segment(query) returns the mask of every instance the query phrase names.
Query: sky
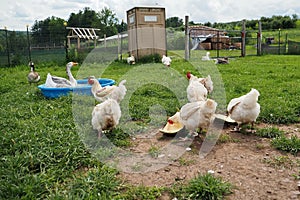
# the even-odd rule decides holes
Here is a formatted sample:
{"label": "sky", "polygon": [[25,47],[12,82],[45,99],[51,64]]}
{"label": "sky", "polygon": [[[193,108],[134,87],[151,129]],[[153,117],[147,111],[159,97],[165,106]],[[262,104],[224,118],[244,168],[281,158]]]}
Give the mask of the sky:
{"label": "sky", "polygon": [[106,7],[113,11],[118,19],[126,21],[126,11],[134,7],[145,6],[160,6],[165,8],[166,12],[166,18],[173,17],[178,17],[184,20],[187,14],[189,17],[189,21],[194,21],[195,23],[216,22],[227,22],[238,21],[244,19],[259,19],[262,17],[271,17],[274,15],[288,15],[297,14],[300,19],[300,0],[215,0],[186,0],[182,1],[172,0],[91,0],[17,0],[13,1],[9,0],[0,0],[0,29],[7,27],[8,30],[22,31],[26,30],[26,25],[32,26],[36,20],[40,21],[52,16],[58,17],[66,20],[67,21],[71,13],[77,13],[87,7],[97,12]]}

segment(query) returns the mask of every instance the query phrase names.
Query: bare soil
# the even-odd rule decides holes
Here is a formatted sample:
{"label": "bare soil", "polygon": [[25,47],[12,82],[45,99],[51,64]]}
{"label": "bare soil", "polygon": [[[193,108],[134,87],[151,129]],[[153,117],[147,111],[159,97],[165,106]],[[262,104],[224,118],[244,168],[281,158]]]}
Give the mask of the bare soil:
{"label": "bare soil", "polygon": [[[225,181],[227,181],[234,185],[233,193],[227,196],[226,199],[238,200],[241,199],[246,200],[250,199],[273,200],[278,199],[282,200],[293,199],[300,199],[300,194],[298,188],[298,181],[294,175],[300,175],[300,157],[292,155],[288,153],[277,150],[271,146],[270,139],[258,137],[253,134],[244,134],[231,131],[234,125],[227,125],[223,129],[221,134],[226,135],[231,139],[220,142],[220,136],[217,143],[209,154],[200,160],[199,155],[199,150],[203,140],[203,136],[195,137],[190,146],[192,150],[185,151],[183,155],[166,166],[157,170],[145,173],[132,173],[120,172],[119,176],[127,183],[134,185],[155,186],[163,186],[170,187],[175,183],[179,181],[185,183],[199,174],[207,173],[210,169],[214,171],[214,175],[220,177]],[[143,152],[148,152],[154,146],[160,147],[171,141],[173,136],[168,136],[162,133],[161,134],[158,129],[154,137],[144,138],[135,138],[132,142],[133,144],[132,151]],[[276,126],[281,130],[285,131],[287,135],[298,135],[300,138],[300,123],[287,126]],[[275,125],[261,124],[256,124],[257,128],[262,128],[268,126],[276,127]],[[169,194],[165,194],[158,199],[172,199]]]}

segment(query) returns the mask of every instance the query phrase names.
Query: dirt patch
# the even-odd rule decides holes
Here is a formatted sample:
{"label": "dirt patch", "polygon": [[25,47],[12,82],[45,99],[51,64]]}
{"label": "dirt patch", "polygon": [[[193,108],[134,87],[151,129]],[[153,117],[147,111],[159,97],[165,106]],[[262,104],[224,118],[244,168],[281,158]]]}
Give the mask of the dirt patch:
{"label": "dirt patch", "polygon": [[[220,137],[217,143],[205,158],[200,158],[198,153],[204,137],[196,137],[189,146],[191,150],[187,148],[181,157],[174,160],[164,167],[157,170],[144,173],[129,173],[121,172],[119,175],[125,182],[133,185],[156,186],[165,186],[170,187],[177,182],[186,182],[200,174],[204,174],[210,170],[214,171],[214,175],[221,177],[235,186],[232,194],[226,197],[226,199],[300,199],[295,175],[299,175],[300,167],[300,159],[290,154],[276,150],[270,144],[270,139],[262,138],[251,135],[246,135],[239,133],[231,132],[232,126],[228,126],[223,129],[221,133],[226,139],[221,142]],[[136,137],[133,141],[132,151],[147,153],[154,147],[160,148],[170,142],[174,138],[164,135],[157,130],[153,137]],[[300,135],[299,129],[300,123],[288,126],[278,126],[279,129],[284,131],[290,135]],[[266,127],[268,124],[259,124],[258,128]],[[163,198],[168,200],[168,197]],[[161,160],[162,158],[156,158]]]}

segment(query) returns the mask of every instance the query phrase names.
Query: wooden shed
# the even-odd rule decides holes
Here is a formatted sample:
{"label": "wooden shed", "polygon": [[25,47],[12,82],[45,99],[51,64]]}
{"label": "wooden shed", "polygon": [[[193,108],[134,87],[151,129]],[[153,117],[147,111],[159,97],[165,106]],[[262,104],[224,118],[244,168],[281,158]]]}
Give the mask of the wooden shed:
{"label": "wooden shed", "polygon": [[128,36],[128,49],[130,54],[135,56],[137,60],[142,57],[148,55],[158,54],[162,56],[162,55],[166,54],[166,41],[165,18],[165,8],[161,7],[135,7],[127,11]]}

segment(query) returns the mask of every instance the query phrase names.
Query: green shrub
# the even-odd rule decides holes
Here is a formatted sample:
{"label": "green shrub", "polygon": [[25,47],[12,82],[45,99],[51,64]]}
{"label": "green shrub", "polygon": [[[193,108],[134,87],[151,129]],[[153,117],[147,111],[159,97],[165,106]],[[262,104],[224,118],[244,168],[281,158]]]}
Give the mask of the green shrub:
{"label": "green shrub", "polygon": [[158,54],[151,54],[153,55],[149,55],[141,57],[138,61],[138,62],[143,63],[160,63],[161,61],[161,56]]}

